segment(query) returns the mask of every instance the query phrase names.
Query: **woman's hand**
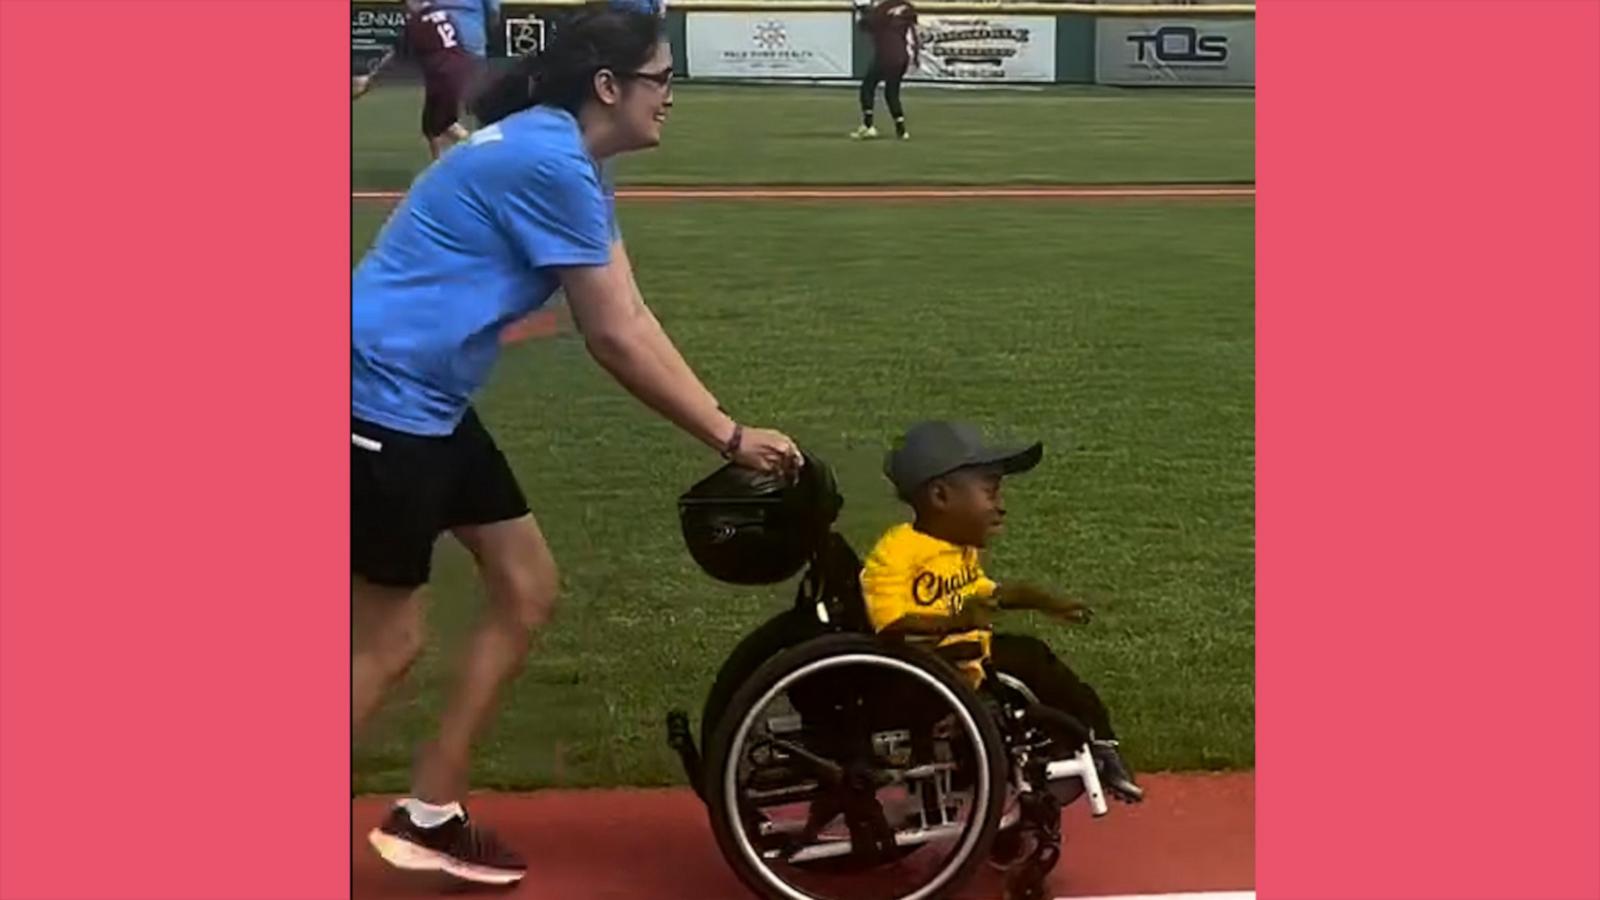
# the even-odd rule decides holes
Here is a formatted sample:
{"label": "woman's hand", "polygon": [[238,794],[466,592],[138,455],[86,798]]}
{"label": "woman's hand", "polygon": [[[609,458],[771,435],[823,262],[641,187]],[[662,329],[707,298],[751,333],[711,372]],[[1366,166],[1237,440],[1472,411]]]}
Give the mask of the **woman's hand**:
{"label": "woman's hand", "polygon": [[729,459],[737,465],[763,472],[793,475],[803,465],[803,458],[798,447],[793,440],[784,434],[774,430],[757,428],[741,429],[735,446],[727,453]]}

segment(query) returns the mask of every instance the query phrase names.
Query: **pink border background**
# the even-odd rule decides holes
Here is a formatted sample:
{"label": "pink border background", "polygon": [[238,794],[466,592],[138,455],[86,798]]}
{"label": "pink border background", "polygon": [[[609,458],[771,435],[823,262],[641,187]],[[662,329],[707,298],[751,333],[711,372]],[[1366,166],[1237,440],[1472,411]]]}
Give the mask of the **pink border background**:
{"label": "pink border background", "polygon": [[349,894],[348,368],[349,186],[347,4],[339,2],[0,0],[0,240],[0,599],[0,895],[6,900],[332,898]]}
{"label": "pink border background", "polygon": [[1600,2],[1266,0],[1259,23],[1257,299],[1258,618],[1258,889],[1263,898],[1600,898],[1600,415],[1600,56]]}
{"label": "pink border background", "polygon": [[[0,677],[0,898],[334,898],[349,893],[345,458],[348,214],[345,2],[279,3],[0,1]],[[1259,554],[1259,889],[1262,898],[1589,898],[1600,896],[1600,723],[1600,261],[1600,61],[1600,4],[1580,0],[1517,3],[1265,0],[1260,23],[1258,364]],[[1356,779],[1345,762],[1365,752],[1372,775]]]}

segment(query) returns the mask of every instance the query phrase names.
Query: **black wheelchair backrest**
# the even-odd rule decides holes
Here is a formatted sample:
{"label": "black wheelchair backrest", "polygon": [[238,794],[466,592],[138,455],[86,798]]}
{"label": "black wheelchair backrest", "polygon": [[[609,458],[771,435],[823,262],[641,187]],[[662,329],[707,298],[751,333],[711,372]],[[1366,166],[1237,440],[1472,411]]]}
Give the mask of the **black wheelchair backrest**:
{"label": "black wheelchair backrest", "polygon": [[862,562],[846,539],[835,531],[830,531],[827,538],[815,554],[797,590],[795,605],[797,610],[817,620],[831,630],[870,634],[872,630],[860,584]]}

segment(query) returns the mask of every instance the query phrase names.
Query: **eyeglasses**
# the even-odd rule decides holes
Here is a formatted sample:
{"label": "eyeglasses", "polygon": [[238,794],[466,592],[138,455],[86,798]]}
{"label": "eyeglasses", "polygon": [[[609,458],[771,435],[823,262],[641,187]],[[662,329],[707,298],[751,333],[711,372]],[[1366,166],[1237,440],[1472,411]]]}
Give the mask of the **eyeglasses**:
{"label": "eyeglasses", "polygon": [[658,72],[649,72],[639,71],[622,74],[622,77],[647,80],[661,87],[669,87],[673,79],[673,70],[669,68]]}

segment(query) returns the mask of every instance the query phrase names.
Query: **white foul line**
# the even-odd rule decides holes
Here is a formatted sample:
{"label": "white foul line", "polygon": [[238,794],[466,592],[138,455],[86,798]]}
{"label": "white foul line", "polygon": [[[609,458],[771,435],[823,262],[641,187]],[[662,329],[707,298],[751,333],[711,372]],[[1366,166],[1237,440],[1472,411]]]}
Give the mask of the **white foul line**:
{"label": "white foul line", "polygon": [[1252,890],[1247,891],[1172,893],[1085,897],[1061,897],[1056,900],[1255,900],[1257,894]]}

